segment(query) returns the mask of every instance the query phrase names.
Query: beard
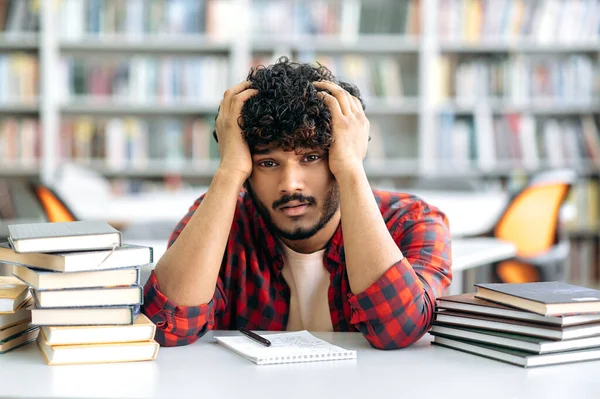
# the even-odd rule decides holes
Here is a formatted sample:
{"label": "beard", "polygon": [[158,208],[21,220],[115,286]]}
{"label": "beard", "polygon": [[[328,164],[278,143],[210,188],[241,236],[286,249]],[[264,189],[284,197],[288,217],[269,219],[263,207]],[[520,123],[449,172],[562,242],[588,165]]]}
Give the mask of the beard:
{"label": "beard", "polygon": [[[326,226],[338,210],[340,203],[340,198],[339,187],[336,181],[328,193],[325,199],[322,213],[318,221],[309,227],[304,227],[298,226],[291,229],[283,229],[274,222],[268,209],[256,196],[253,191],[249,182],[246,182],[246,190],[251,197],[268,228],[278,236],[291,241],[304,240],[310,238]],[[299,193],[295,193],[292,195],[287,195],[283,196],[272,204],[271,208],[275,210],[289,202],[295,200],[308,204],[308,206],[316,206],[317,202],[314,197],[306,196]],[[292,217],[291,220],[299,220],[301,217]]]}

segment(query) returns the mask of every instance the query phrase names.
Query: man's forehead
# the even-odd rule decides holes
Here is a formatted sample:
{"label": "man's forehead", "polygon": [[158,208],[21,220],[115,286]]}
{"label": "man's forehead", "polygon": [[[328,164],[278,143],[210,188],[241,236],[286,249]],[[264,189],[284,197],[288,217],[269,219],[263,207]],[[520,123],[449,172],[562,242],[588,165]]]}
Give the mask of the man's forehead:
{"label": "man's forehead", "polygon": [[321,148],[315,147],[302,147],[296,148],[286,151],[279,146],[272,144],[274,145],[262,146],[256,146],[252,152],[252,155],[264,155],[276,153],[280,152],[283,153],[293,153],[299,155],[310,153],[319,152],[325,152]]}

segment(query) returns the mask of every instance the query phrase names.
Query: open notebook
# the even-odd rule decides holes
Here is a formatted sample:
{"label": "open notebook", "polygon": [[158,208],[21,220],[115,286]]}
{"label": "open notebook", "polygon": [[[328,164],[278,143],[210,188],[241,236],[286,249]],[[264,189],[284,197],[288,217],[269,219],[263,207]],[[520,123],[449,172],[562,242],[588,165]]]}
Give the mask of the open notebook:
{"label": "open notebook", "polygon": [[331,344],[312,335],[306,331],[264,335],[271,342],[271,346],[267,347],[257,343],[244,336],[231,336],[215,337],[217,342],[227,348],[249,360],[259,365],[333,360],[356,359],[356,351],[352,350],[347,350]]}

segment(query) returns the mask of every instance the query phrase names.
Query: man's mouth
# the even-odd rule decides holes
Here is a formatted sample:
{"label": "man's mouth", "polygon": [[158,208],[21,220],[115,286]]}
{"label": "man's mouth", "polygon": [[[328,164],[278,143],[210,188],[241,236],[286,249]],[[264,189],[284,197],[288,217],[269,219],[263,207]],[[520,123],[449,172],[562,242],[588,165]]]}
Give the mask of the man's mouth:
{"label": "man's mouth", "polygon": [[285,215],[290,216],[299,216],[305,213],[308,207],[308,203],[302,203],[298,201],[292,201],[280,207],[280,209]]}

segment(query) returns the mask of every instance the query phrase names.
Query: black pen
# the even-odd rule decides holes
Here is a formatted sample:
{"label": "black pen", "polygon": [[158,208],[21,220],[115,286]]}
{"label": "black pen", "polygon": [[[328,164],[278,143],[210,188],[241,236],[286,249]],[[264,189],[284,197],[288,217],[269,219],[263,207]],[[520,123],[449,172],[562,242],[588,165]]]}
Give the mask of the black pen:
{"label": "black pen", "polygon": [[268,347],[271,346],[271,342],[255,333],[242,327],[243,328],[239,328],[239,331],[246,336],[256,342]]}

